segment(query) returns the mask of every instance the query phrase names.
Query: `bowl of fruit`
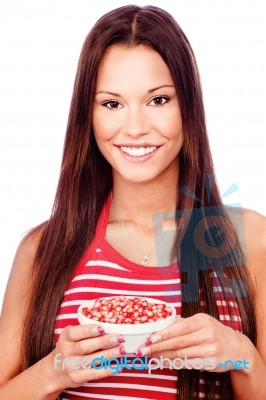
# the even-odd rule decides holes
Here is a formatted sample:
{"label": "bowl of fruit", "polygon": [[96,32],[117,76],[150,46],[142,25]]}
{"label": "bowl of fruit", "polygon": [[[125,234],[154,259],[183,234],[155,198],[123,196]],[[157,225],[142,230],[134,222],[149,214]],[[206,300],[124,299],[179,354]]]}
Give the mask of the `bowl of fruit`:
{"label": "bowl of fruit", "polygon": [[153,333],[165,328],[175,322],[176,318],[176,314],[175,307],[170,305],[166,302],[151,298],[132,296],[114,296],[110,297],[106,297],[85,301],[78,307],[78,320],[81,325],[92,324],[97,324],[103,327],[106,333],[118,333],[123,335],[125,339],[124,345],[126,353],[134,353],[140,345],[144,344],[145,340]]}

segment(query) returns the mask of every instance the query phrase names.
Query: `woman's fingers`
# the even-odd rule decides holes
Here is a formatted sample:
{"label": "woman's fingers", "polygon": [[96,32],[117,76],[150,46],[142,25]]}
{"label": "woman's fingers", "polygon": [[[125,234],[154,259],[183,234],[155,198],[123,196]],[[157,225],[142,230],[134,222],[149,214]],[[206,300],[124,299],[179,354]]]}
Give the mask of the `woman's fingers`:
{"label": "woman's fingers", "polygon": [[61,337],[70,342],[76,342],[80,340],[84,339],[101,335],[105,333],[103,328],[100,326],[96,324],[89,324],[87,325],[80,325],[74,326],[70,325],[65,328],[64,329],[60,336]]}
{"label": "woman's fingers", "polygon": [[[204,330],[201,330],[181,336],[177,336],[170,338],[172,339],[165,340],[161,339],[162,341],[146,346],[144,346],[140,347],[140,351],[142,351],[147,354],[147,350],[143,350],[146,348],[150,348],[152,353],[171,350],[177,350],[191,347],[206,342],[206,335],[204,335]],[[149,340],[148,343],[150,343]]]}
{"label": "woman's fingers", "polygon": [[80,325],[78,326],[69,326],[65,328],[60,337],[59,340],[61,343],[63,341],[68,343],[68,348],[70,353],[78,356],[93,353],[98,350],[112,347],[116,346],[125,342],[124,336],[117,334],[104,334],[104,331],[99,326],[95,325]]}
{"label": "woman's fingers", "polygon": [[203,359],[215,356],[215,352],[213,348],[208,345],[204,345],[200,344],[202,345],[197,345],[189,347],[182,348],[176,349],[169,349],[162,351],[152,351],[152,357],[156,358],[162,356],[166,358],[175,359],[175,358],[186,359],[184,358],[191,359],[195,359],[199,358]]}
{"label": "woman's fingers", "polygon": [[213,329],[206,325],[202,326],[202,323],[198,321],[198,317],[193,320],[187,322],[183,319],[179,322],[174,323],[169,327],[163,330],[152,335],[146,341],[146,345],[141,346],[136,354],[140,354],[140,352],[144,355],[151,353],[166,351],[170,350],[173,351],[181,349],[188,348],[194,346],[213,342]]}
{"label": "woman's fingers", "polygon": [[[96,354],[85,357],[71,357],[67,360],[62,360],[62,364],[54,366],[54,368],[57,372],[59,377],[58,379],[62,381],[62,389],[67,387],[72,388],[78,387],[82,385],[88,381],[101,379],[115,374],[120,372],[120,367],[118,366],[112,368],[109,364],[98,365],[100,364],[96,360]],[[105,354],[106,358],[108,357],[108,354]],[[100,356],[103,356],[102,352]]]}
{"label": "woman's fingers", "polygon": [[[51,354],[52,359],[50,359],[54,369],[57,373],[58,380],[62,383],[62,387],[76,387],[81,385],[85,382],[90,380],[102,378],[119,372],[119,367],[115,365],[116,358],[119,358],[125,354],[125,349],[122,344],[125,341],[122,335],[116,334],[106,334],[95,325],[81,325],[77,326],[68,326],[62,332],[55,348]],[[113,365],[108,361],[113,358]]]}
{"label": "woman's fingers", "polygon": [[[71,377],[72,384],[71,385],[72,388],[81,386],[82,385],[86,382],[94,380],[97,380],[112,376],[120,371],[119,367],[116,369],[112,369],[108,367],[109,368],[101,368],[97,369],[95,368],[85,369],[81,369],[72,372]],[[68,389],[68,393],[71,393],[71,389]]]}
{"label": "woman's fingers", "polygon": [[206,314],[196,314],[192,316],[187,318],[178,318],[176,322],[164,329],[151,335],[150,339],[149,337],[150,344],[168,340],[177,336],[183,336],[195,332],[199,331],[202,327],[206,326],[206,323],[212,318]]}
{"label": "woman's fingers", "polygon": [[102,364],[102,367],[106,369],[109,365],[108,360],[110,359],[119,358],[125,354],[125,348],[119,345],[108,349],[102,350],[86,355],[79,355],[81,356],[73,355],[69,355],[68,357],[64,357],[62,353],[57,353],[54,357],[54,368],[57,369],[66,370],[66,372],[70,372],[72,370],[83,370],[81,369],[89,370],[92,366],[95,367]]}
{"label": "woman's fingers", "polygon": [[99,350],[100,349],[105,349],[119,345],[124,343],[126,341],[125,340],[122,335],[116,334],[105,334],[99,337],[84,339],[74,343],[71,343],[71,351],[73,354],[80,355],[84,355],[94,353],[94,352]]}

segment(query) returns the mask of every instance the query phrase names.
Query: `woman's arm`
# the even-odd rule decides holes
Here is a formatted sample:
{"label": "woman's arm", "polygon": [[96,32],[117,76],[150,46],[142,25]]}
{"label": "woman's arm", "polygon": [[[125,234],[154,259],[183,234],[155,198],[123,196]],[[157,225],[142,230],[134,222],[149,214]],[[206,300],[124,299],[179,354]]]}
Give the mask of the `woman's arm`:
{"label": "woman's arm", "polygon": [[1,313],[0,326],[0,399],[11,400],[18,398],[22,400],[33,398],[37,400],[50,400],[54,399],[59,395],[60,391],[54,393],[50,383],[52,380],[48,373],[49,369],[45,367],[46,359],[42,360],[30,368],[21,373],[21,357],[22,333],[23,323],[29,300],[31,268],[34,259],[38,241],[38,234],[25,237],[21,242],[16,253],[6,289]]}
{"label": "woman's arm", "polygon": [[234,397],[235,400],[248,400],[252,399],[257,400],[266,400],[266,384],[265,380],[266,374],[266,366],[260,354],[254,347],[255,346],[250,346],[250,352],[247,348],[247,355],[245,359],[249,362],[250,370],[241,369],[243,370],[234,370],[230,371],[230,374]]}
{"label": "woman's arm", "polygon": [[258,336],[257,345],[257,349],[247,344],[246,349],[246,359],[251,361],[251,366],[250,370],[232,371],[230,372],[234,395],[235,400],[247,400],[251,399],[262,400],[266,399],[266,383],[265,379],[266,375],[266,218],[253,211],[245,210],[243,214],[247,249],[247,261],[250,271],[254,278],[256,290],[255,295],[255,304],[257,323],[257,330]]}
{"label": "woman's arm", "polygon": [[[31,268],[34,258],[38,241],[36,237],[30,235],[22,241],[17,251],[10,275],[4,299],[0,322],[0,399],[7,400],[19,399],[24,400],[32,399],[37,400],[54,400],[66,388],[73,388],[82,386],[85,382],[111,376],[113,372],[111,368],[89,368],[92,359],[102,356],[108,359],[122,355],[126,352],[121,344],[124,340],[120,334],[104,334],[102,328],[96,325],[88,325],[68,326],[62,332],[54,349],[48,355],[22,373],[22,336],[24,322],[30,300],[31,280]],[[62,361],[57,363],[58,358]],[[76,362],[78,358],[78,369]]]}
{"label": "woman's arm", "polygon": [[[255,306],[257,322],[257,334],[258,338],[256,348],[247,336],[234,330],[207,314],[196,314],[187,318],[180,318],[168,328],[154,334],[147,340],[146,345],[140,347],[137,356],[150,354],[153,358],[160,358],[160,356],[171,359],[180,358],[190,360],[196,358],[206,359],[211,357],[214,362],[215,368],[203,368],[213,373],[218,372],[225,372],[223,364],[226,360],[241,361],[247,360],[249,369],[231,370],[230,373],[234,396],[235,400],[266,400],[266,331],[265,327],[266,313],[266,218],[252,211],[246,210],[243,213],[248,262],[247,263],[256,284],[255,289]],[[230,370],[229,364],[225,370]]]}
{"label": "woman's arm", "polygon": [[24,400],[34,399],[35,400],[55,400],[59,395],[62,391],[61,389],[56,389],[54,382],[54,377],[52,373],[50,368],[48,368],[48,357],[41,360],[34,365],[0,386],[0,399],[11,400],[17,399]]}

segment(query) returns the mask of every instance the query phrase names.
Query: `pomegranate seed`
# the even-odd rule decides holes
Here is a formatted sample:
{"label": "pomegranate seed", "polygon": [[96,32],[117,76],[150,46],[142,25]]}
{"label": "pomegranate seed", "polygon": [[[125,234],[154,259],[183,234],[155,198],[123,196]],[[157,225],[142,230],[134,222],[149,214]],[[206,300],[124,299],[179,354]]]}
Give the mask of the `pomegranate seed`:
{"label": "pomegranate seed", "polygon": [[148,317],[144,315],[140,318],[141,322],[146,322],[148,319]]}
{"label": "pomegranate seed", "polygon": [[91,309],[85,306],[82,310],[83,314],[92,319],[103,322],[121,324],[123,323],[128,324],[132,324],[150,322],[154,322],[166,318],[171,315],[172,311],[170,307],[164,304],[156,303],[151,303],[144,299],[136,297],[132,299],[128,299],[124,296],[117,296],[110,299],[97,299]]}

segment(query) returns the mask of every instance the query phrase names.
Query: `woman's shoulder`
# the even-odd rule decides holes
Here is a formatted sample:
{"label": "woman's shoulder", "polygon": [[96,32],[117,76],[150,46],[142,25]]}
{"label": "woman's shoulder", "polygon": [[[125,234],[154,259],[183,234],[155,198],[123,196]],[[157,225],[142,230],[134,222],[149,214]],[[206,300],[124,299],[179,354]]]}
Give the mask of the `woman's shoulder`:
{"label": "woman's shoulder", "polygon": [[46,226],[47,222],[43,222],[43,223],[34,228],[27,232],[20,242],[17,249],[17,253],[18,253],[23,256],[28,256],[32,258],[34,258],[42,236]]}
{"label": "woman's shoulder", "polygon": [[266,217],[256,211],[244,208],[236,207],[231,207],[225,206],[226,210],[236,229],[242,247],[247,259],[247,264],[251,271],[255,276],[257,281],[262,279],[262,283],[266,284]]}
{"label": "woman's shoulder", "polygon": [[0,366],[0,386],[16,375],[21,371],[21,359],[22,333],[25,320],[30,302],[30,297],[32,286],[32,267],[34,263],[36,253],[44,228],[44,223],[38,227],[33,229],[24,236],[19,245],[16,252],[6,288],[1,311],[0,334],[0,352],[7,353],[5,366]]}
{"label": "woman's shoulder", "polygon": [[266,217],[255,211],[247,209],[243,209],[243,217],[245,234],[247,253],[248,260],[248,264],[258,279],[262,279],[261,283],[266,284]]}
{"label": "woman's shoulder", "polygon": [[33,266],[37,250],[43,233],[46,223],[43,223],[37,227],[36,227],[31,230],[23,237],[18,246],[15,255],[9,277],[8,284],[6,290],[6,294],[8,294],[10,287],[14,288],[18,283],[22,287],[27,287],[28,284],[30,284],[32,273],[32,266]]}
{"label": "woman's shoulder", "polygon": [[37,227],[31,230],[23,237],[18,246],[15,254],[6,289],[3,306],[5,305],[5,300],[12,298],[13,293],[17,293],[17,290],[20,289],[19,292],[23,293],[24,297],[27,298],[30,291],[31,280],[33,271],[32,268],[34,264],[36,253],[43,233],[45,226],[45,222]]}
{"label": "woman's shoulder", "polygon": [[262,251],[266,251],[266,217],[256,211],[240,207],[235,207],[225,206],[227,213],[232,221],[238,233],[241,234],[246,241],[246,246],[251,250]]}

